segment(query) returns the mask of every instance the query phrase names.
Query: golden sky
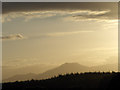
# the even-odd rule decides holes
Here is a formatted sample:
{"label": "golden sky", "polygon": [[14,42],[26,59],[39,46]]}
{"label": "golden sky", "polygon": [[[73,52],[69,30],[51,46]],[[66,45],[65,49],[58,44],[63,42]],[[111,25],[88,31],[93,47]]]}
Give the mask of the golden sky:
{"label": "golden sky", "polygon": [[3,16],[2,20],[3,26],[2,25],[3,31],[2,30],[3,36],[2,35],[3,42],[3,66],[6,68],[13,68],[24,67],[41,64],[50,65],[58,65],[62,64],[66,62],[77,62],[83,65],[88,66],[94,66],[106,64],[110,64],[117,63],[118,37],[117,4],[118,3],[101,3],[97,2],[99,3],[3,3]]}

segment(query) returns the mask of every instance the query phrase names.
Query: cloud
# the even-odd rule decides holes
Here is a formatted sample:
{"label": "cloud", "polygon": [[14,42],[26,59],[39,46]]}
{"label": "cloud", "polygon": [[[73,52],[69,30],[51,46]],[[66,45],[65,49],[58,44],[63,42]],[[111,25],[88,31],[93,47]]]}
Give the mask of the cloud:
{"label": "cloud", "polygon": [[3,22],[10,21],[16,18],[24,18],[24,21],[28,21],[35,18],[41,18],[39,19],[47,18],[55,16],[59,16],[59,17],[63,16],[66,20],[71,19],[75,21],[86,20],[98,20],[103,19],[101,20],[110,19],[117,19],[117,3],[3,3],[3,18],[2,20]]}
{"label": "cloud", "polygon": [[110,21],[114,19],[113,17],[109,17],[107,16],[111,11],[110,10],[100,11],[93,11],[87,10],[80,13],[79,11],[79,13],[75,13],[70,16],[66,17],[64,17],[64,21],[65,20],[69,21],[67,20],[72,21],[90,21],[88,20],[92,21],[90,20],[103,21],[108,21],[109,20]]}
{"label": "cloud", "polygon": [[90,33],[94,31],[89,31],[91,30],[87,31],[79,31],[65,32],[61,32],[47,33],[42,33],[39,35],[33,36],[28,38],[35,38],[36,39],[43,38],[56,37],[60,37],[67,36],[74,35],[82,33]]}
{"label": "cloud", "polygon": [[20,34],[13,34],[15,35],[10,35],[1,37],[2,40],[14,40],[23,39],[24,37]]}
{"label": "cloud", "polygon": [[107,10],[105,11],[95,11],[91,12],[93,11],[84,13],[83,14],[75,15],[72,17],[79,19],[107,19],[109,17],[105,16],[111,11]]}
{"label": "cloud", "polygon": [[56,37],[57,36],[61,36],[72,35],[76,34],[85,33],[94,32],[92,31],[75,31],[71,32],[61,32],[53,33],[49,33],[45,34],[45,36]]}
{"label": "cloud", "polygon": [[12,12],[8,14],[4,14],[2,18],[2,22],[11,21],[16,18],[22,18],[25,20],[23,21],[28,21],[34,18],[43,18],[41,19],[50,17],[55,16],[55,13],[48,11],[40,12],[42,11],[36,11],[30,12],[32,11],[28,12]]}
{"label": "cloud", "polygon": [[110,9],[112,12],[116,12],[117,10],[118,3],[116,2],[110,3],[112,2],[70,2],[72,3],[68,2],[59,2],[61,3],[57,2],[38,2],[40,3],[36,2],[37,3],[33,2],[35,3],[31,2],[4,2],[2,3],[3,7],[3,14],[4,14],[12,12],[24,12],[29,11],[27,12],[32,11],[39,11],[54,10],[58,11],[61,10],[90,10],[95,11],[106,10]]}
{"label": "cloud", "polygon": [[[65,32],[61,32],[47,33],[42,33],[39,35],[33,36],[29,36],[29,38],[37,38],[35,39],[41,38],[54,37],[59,37],[73,35],[83,33],[90,33],[94,31],[89,31],[91,30],[87,31],[79,31]],[[27,37],[23,37],[23,35],[19,34],[12,34],[14,35],[9,35],[0,37],[2,40],[18,40],[26,38]]]}
{"label": "cloud", "polygon": [[59,10],[60,11],[53,10],[49,10],[51,11],[45,10],[47,11],[37,11],[23,12],[12,12],[8,14],[4,14],[2,20],[2,22],[10,21],[16,18],[23,18],[25,22],[26,21],[30,21],[29,20],[37,18],[42,19],[51,17],[56,16],[60,17],[63,16],[64,18],[68,18],[70,17],[75,20],[79,20],[77,19],[82,20],[90,19],[94,20],[93,19],[95,20],[100,19],[98,20],[103,19],[109,19],[111,18],[107,17],[107,14],[110,13],[110,10],[97,11],[85,10],[63,10],[65,11]]}

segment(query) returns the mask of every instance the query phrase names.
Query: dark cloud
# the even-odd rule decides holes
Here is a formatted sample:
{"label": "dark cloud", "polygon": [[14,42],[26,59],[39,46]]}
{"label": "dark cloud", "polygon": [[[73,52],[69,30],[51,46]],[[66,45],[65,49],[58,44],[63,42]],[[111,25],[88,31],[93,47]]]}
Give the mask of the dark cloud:
{"label": "dark cloud", "polygon": [[72,17],[78,17],[89,18],[87,19],[92,18],[90,19],[100,18],[105,19],[103,18],[107,19],[105,18],[110,19],[117,19],[118,17],[118,3],[116,2],[3,2],[3,14],[7,14],[13,12],[25,12],[40,11],[48,11],[52,10],[53,12],[55,9],[55,12],[61,10],[59,11],[72,10],[72,11],[76,10],[74,11],[78,10],[82,10],[97,11],[98,13],[98,11],[102,12],[100,11],[105,11],[109,10],[111,12],[95,15],[88,15],[90,14],[82,15],[75,15]]}
{"label": "dark cloud", "polygon": [[23,39],[23,36],[20,34],[16,34],[14,35],[10,35],[1,37],[1,39],[6,40],[14,40],[19,39]]}
{"label": "dark cloud", "polygon": [[108,9],[106,10],[110,9],[110,10],[115,12],[116,10],[117,12],[117,2],[112,3],[114,2],[88,2],[90,3],[86,2],[70,2],[72,3],[68,2],[58,2],[60,3],[54,2],[38,2],[40,3],[36,2],[38,3],[34,2],[3,2],[3,13],[15,12],[22,11],[42,10],[63,10],[68,9],[66,10],[71,9],[69,10],[73,9],[72,10],[80,9],[87,10],[85,9],[90,10],[104,10]]}

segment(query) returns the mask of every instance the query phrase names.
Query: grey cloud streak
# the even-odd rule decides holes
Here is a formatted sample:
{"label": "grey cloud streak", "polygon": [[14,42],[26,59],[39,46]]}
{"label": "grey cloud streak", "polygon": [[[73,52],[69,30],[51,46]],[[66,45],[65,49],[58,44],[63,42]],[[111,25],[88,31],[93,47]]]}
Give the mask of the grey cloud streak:
{"label": "grey cloud streak", "polygon": [[0,37],[2,40],[12,40],[23,39],[24,37],[20,34],[16,34],[12,35],[9,35]]}
{"label": "grey cloud streak", "polygon": [[[77,15],[76,15],[71,16],[77,20],[81,19],[94,20],[105,20],[116,19],[113,17],[108,17],[108,16],[110,12],[111,11],[103,11],[103,13],[89,14],[79,15],[81,14]],[[99,12],[100,12],[100,11],[99,10]],[[102,12],[102,11],[101,10],[101,12]]]}
{"label": "grey cloud streak", "polygon": [[[98,11],[84,10],[68,10],[64,11],[60,10],[58,11],[54,10],[50,10],[48,11],[38,11],[24,12],[15,12],[17,13],[13,12],[12,12],[8,14],[3,15],[2,22],[11,21],[13,19],[21,17],[24,18],[24,21],[28,21],[34,18],[37,18],[42,19],[51,17],[56,16],[60,16],[58,17],[64,16],[65,18],[68,17],[66,18],[70,17],[74,19],[75,18],[80,19],[78,18],[82,19],[80,18],[85,19],[89,19],[89,18],[93,19],[97,18],[95,19],[99,18],[100,19],[106,19],[106,17],[109,19],[106,15],[110,12],[110,10]],[[101,17],[102,15],[102,18]]]}

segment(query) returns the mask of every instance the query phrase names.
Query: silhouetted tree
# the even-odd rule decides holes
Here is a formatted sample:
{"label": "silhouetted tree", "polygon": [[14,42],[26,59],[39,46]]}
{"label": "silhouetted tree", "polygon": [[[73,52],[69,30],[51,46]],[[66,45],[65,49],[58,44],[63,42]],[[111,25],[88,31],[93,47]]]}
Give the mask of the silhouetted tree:
{"label": "silhouetted tree", "polygon": [[101,88],[105,90],[106,88],[106,90],[112,88],[116,88],[116,87],[120,88],[120,84],[119,86],[120,80],[120,73],[113,72],[109,73],[111,72],[87,72],[83,73],[74,73],[62,75],[55,76],[51,78],[44,80],[33,80],[35,79],[24,81],[19,81],[13,82],[3,83],[3,87],[2,90],[10,90],[14,89],[19,90],[17,89],[22,90],[34,89],[33,90],[37,89],[41,89],[46,88],[46,89],[51,88],[78,88],[84,90],[89,90],[91,88],[98,89],[96,88]]}

